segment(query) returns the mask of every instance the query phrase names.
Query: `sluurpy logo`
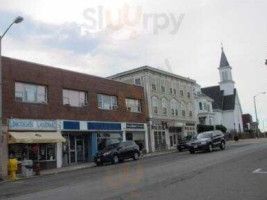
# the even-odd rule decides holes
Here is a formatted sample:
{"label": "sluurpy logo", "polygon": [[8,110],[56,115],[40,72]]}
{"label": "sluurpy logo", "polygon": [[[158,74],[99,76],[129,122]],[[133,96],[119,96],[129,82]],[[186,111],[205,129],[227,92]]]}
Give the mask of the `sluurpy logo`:
{"label": "sluurpy logo", "polygon": [[183,21],[185,14],[167,13],[145,13],[141,6],[131,7],[129,5],[125,5],[119,9],[114,9],[106,8],[103,6],[99,6],[96,8],[89,8],[85,9],[83,13],[84,21],[83,27],[83,32],[88,33],[94,33],[101,30],[117,32],[122,31],[128,31],[130,39],[139,35],[142,31],[146,31],[155,35],[157,35],[164,32],[164,31],[172,35],[176,34],[179,30]]}

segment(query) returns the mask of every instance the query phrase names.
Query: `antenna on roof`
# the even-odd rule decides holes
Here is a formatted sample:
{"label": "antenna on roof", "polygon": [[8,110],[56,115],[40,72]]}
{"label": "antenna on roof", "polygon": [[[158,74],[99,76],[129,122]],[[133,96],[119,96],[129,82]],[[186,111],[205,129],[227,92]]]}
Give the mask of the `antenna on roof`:
{"label": "antenna on roof", "polygon": [[221,48],[223,51],[223,42],[221,42]]}

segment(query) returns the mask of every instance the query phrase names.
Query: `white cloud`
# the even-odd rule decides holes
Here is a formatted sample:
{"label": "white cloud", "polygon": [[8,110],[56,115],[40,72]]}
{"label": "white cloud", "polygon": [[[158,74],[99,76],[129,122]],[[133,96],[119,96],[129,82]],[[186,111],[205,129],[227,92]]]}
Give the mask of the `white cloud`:
{"label": "white cloud", "polygon": [[[91,52],[80,53],[70,48],[65,48],[48,43],[49,39],[56,37],[64,42],[70,35],[63,35],[59,30],[51,35],[47,34],[26,37],[23,41],[7,36],[4,42],[4,54],[9,56],[93,74],[102,76],[106,76],[143,65],[157,66],[167,69],[164,60],[168,59],[174,73],[195,79],[203,86],[217,85],[219,81],[218,67],[220,56],[220,42],[224,43],[226,55],[233,68],[233,74],[244,111],[253,114],[253,95],[262,91],[267,91],[267,82],[266,77],[267,68],[263,63],[267,57],[265,44],[267,33],[266,21],[267,15],[265,10],[267,3],[263,0],[236,1],[228,0],[223,1],[217,0],[161,0],[155,1],[149,0],[145,1],[139,0],[133,1],[127,0],[109,1],[101,0],[97,1],[79,0],[74,1],[30,0],[19,1],[15,0],[2,0],[0,7],[3,11],[21,14],[37,23],[43,23],[62,26],[74,22],[79,25],[89,22],[84,18],[83,13],[86,8],[96,8],[100,5],[107,9],[111,9],[114,14],[126,4],[131,5],[133,9],[139,4],[142,8],[144,13],[163,13],[167,14],[174,13],[178,16],[182,13],[186,13],[181,27],[177,34],[170,35],[167,29],[154,36],[150,30],[145,30],[139,27],[132,29],[128,27],[115,32],[107,29],[102,29],[89,36],[100,41]],[[266,101],[267,95],[258,98],[259,118],[267,120],[267,106]],[[136,34],[132,34],[133,30],[137,30]]]}

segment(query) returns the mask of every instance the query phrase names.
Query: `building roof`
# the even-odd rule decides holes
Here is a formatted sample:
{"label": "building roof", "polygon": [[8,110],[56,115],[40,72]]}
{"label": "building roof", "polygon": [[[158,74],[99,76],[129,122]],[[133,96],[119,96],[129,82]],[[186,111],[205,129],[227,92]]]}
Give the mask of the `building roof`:
{"label": "building roof", "polygon": [[139,72],[145,70],[147,70],[155,72],[166,75],[167,76],[169,76],[175,78],[181,79],[192,83],[196,83],[196,81],[192,79],[188,78],[178,75],[172,73],[159,69],[149,66],[144,66],[136,68],[130,70],[119,73],[108,77],[106,77],[112,79],[117,78],[134,73]]}
{"label": "building roof", "polygon": [[224,96],[224,91],[222,90],[220,90],[220,86],[211,86],[213,87],[202,88],[201,91],[208,96],[214,100],[212,104],[213,108],[213,109],[226,110],[234,110],[235,108],[236,88],[235,90],[234,88],[234,94],[232,95],[228,95]]}
{"label": "building roof", "polygon": [[230,66],[225,54],[223,49],[222,47],[221,57],[220,64],[220,68],[223,67],[229,67]]}

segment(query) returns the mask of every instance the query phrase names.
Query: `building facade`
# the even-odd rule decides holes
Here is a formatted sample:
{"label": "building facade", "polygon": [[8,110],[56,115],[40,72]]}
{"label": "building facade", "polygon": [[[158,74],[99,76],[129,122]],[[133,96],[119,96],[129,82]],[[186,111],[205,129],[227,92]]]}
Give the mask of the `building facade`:
{"label": "building facade", "polygon": [[195,84],[194,89],[195,110],[195,113],[198,124],[203,125],[214,125],[214,115],[215,115],[213,111],[212,104],[213,100],[209,97],[207,95],[203,94],[201,90],[201,86],[199,84]]}
{"label": "building facade", "polygon": [[220,80],[219,85],[203,88],[201,89],[202,93],[208,96],[213,100],[212,107],[213,105],[213,110],[215,114],[214,121],[215,125],[223,125],[227,128],[229,132],[239,133],[243,132],[242,109],[237,90],[235,87],[235,83],[233,79],[232,72],[232,68],[229,63],[225,55],[223,48],[222,48],[220,64],[219,69]]}
{"label": "building facade", "polygon": [[180,76],[147,66],[138,68],[117,74],[108,78],[127,83],[144,87],[145,95],[148,108],[148,120],[149,140],[150,150],[155,151],[164,149],[175,148],[180,138],[189,134],[194,134],[196,130],[196,124],[193,89],[195,82],[194,80]]}
{"label": "building facade", "polygon": [[43,169],[48,168],[61,167],[65,165],[91,161],[95,153],[104,148],[107,144],[117,142],[123,140],[134,140],[139,146],[143,152],[148,152],[147,115],[147,107],[144,95],[144,91],[142,87],[118,82],[111,80],[65,70],[32,63],[4,57],[3,60],[3,108],[4,142],[3,149],[4,155],[3,170],[3,174],[7,171],[6,167],[8,156],[12,155],[20,161],[24,159],[29,159],[40,162]]}

